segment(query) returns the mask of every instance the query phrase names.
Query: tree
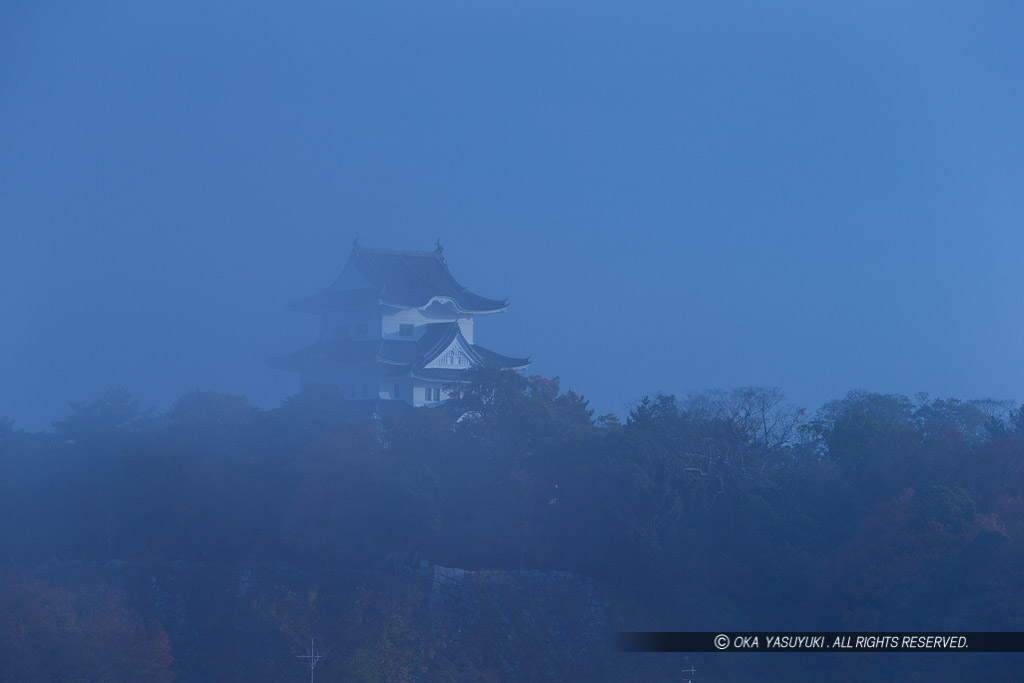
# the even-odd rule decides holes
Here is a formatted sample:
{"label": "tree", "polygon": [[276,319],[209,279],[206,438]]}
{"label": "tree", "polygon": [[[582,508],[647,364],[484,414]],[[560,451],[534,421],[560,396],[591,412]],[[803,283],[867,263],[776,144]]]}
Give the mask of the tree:
{"label": "tree", "polygon": [[90,402],[71,403],[72,414],[63,420],[53,423],[56,434],[67,443],[98,450],[109,446],[120,438],[137,431],[145,425],[150,415],[139,411],[139,401],[123,388],[113,388],[107,390],[100,398]]}
{"label": "tree", "polygon": [[819,411],[804,432],[810,449],[834,463],[853,485],[863,505],[872,506],[879,501],[895,495],[901,488],[913,483],[920,459],[921,439],[914,413],[914,406],[906,396],[855,391],[840,399],[826,403]]}
{"label": "tree", "polygon": [[174,681],[174,675],[169,668],[172,662],[167,635],[157,622],[144,623],[137,613],[125,604],[121,596],[102,583],[82,584],[69,588],[52,585],[45,580],[9,575],[0,582],[0,682],[67,681],[95,680],[116,682],[151,681],[157,683]]}

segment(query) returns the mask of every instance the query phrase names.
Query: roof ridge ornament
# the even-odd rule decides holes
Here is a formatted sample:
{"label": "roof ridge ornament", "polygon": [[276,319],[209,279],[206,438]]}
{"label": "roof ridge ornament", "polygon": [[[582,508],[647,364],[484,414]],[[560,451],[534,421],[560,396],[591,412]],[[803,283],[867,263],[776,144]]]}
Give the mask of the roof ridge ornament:
{"label": "roof ridge ornament", "polygon": [[443,255],[444,249],[439,236],[435,243],[435,253],[442,263],[446,263]]}
{"label": "roof ridge ornament", "polygon": [[357,231],[352,241],[353,248],[358,249],[361,247],[361,244],[359,232]]}

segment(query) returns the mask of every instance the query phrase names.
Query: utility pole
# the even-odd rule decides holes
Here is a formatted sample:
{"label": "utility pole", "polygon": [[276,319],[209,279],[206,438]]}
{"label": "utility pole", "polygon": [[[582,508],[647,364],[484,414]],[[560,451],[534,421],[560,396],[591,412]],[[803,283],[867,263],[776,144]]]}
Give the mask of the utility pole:
{"label": "utility pole", "polygon": [[695,675],[696,671],[691,660],[691,657],[687,656],[686,659],[687,668],[682,669],[682,674],[688,674],[688,677],[686,679],[686,683],[693,683],[693,676]]}
{"label": "utility pole", "polygon": [[307,659],[310,667],[310,683],[313,683],[313,678],[315,666],[322,657],[322,655],[315,654],[314,645],[314,640],[312,636],[309,655],[299,655],[297,658]]}

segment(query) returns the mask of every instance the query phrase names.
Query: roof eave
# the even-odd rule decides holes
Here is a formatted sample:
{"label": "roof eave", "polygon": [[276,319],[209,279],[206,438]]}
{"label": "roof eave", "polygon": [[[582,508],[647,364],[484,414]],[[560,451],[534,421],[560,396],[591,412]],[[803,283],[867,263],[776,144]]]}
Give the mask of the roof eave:
{"label": "roof eave", "polygon": [[[509,307],[509,302],[507,299],[500,302],[496,302],[498,306],[486,309],[472,309],[461,306],[455,297],[444,295],[432,296],[423,304],[412,307],[417,310],[421,310],[425,309],[436,302],[442,305],[449,303],[453,305],[457,312],[472,315],[481,315],[502,312]],[[408,305],[381,299],[380,304],[402,308],[409,308]]]}
{"label": "roof eave", "polygon": [[[449,380],[444,380],[420,374],[415,368],[409,371],[409,377],[413,379],[418,379],[426,381],[441,381],[446,382],[450,381],[457,382],[468,382],[469,378],[464,378]],[[457,372],[462,372],[466,373],[470,369],[457,370],[453,368],[452,371]],[[430,369],[424,368],[425,371]]]}

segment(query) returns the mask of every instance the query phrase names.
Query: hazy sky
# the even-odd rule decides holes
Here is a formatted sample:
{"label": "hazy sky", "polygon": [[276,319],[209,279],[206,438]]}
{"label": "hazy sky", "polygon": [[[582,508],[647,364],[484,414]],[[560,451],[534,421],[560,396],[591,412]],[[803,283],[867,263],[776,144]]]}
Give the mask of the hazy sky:
{"label": "hazy sky", "polygon": [[455,278],[482,296],[511,299],[510,311],[478,321],[477,341],[505,354],[533,356],[532,369],[584,394],[599,412],[617,412],[646,393],[748,385],[778,385],[797,403],[812,408],[853,388],[934,396],[1024,398],[1024,269],[1024,6],[1017,2],[543,2],[51,2],[5,0],[0,5],[0,410],[26,429],[42,429],[68,413],[68,402],[95,399],[109,386],[123,386],[159,410],[194,387],[246,395],[254,404],[270,408],[298,387],[296,376],[266,368],[265,358],[315,341],[318,320],[286,309],[286,301],[322,290],[338,275],[356,231],[369,246],[429,250],[440,236]]}

